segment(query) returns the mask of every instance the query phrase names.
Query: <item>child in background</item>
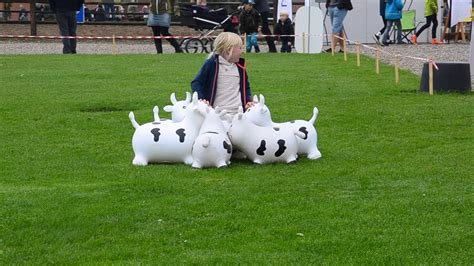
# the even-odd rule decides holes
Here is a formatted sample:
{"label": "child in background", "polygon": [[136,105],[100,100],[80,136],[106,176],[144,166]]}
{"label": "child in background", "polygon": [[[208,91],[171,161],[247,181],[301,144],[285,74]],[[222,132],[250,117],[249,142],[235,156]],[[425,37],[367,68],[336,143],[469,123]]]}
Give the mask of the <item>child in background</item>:
{"label": "child in background", "polygon": [[282,43],[281,49],[281,53],[291,53],[292,45],[294,39],[293,37],[283,36],[285,37],[280,37],[280,35],[294,35],[294,29],[292,23],[292,22],[289,18],[289,13],[285,10],[284,10],[280,12],[280,18],[275,26],[274,32],[276,36],[277,35],[278,35]]}
{"label": "child in background", "polygon": [[401,23],[403,4],[402,0],[387,0],[386,4],[386,8],[385,17],[387,21],[387,26],[383,35],[383,37],[381,45],[384,46],[388,46],[388,37],[391,30],[393,24],[395,24],[397,28],[397,44],[403,44],[402,39],[402,28]]}
{"label": "child in background", "polygon": [[256,53],[259,53],[260,51],[257,40],[257,33],[261,31],[261,23],[262,21],[259,12],[252,7],[255,3],[254,0],[244,0],[243,4],[243,8],[239,16],[239,21],[240,23],[239,30],[241,34],[247,34],[246,45],[246,51],[251,53],[251,48],[254,47]]}
{"label": "child in background", "polygon": [[217,36],[214,42],[214,50],[201,68],[197,75],[191,83],[192,91],[198,93],[198,98],[202,100],[213,107],[220,107],[226,110],[229,114],[233,115],[237,113],[240,106],[245,110],[253,105],[251,95],[251,91],[245,67],[245,61],[240,56],[242,52],[242,41],[238,34],[228,32],[223,32]]}
{"label": "child in background", "polygon": [[440,43],[436,38],[436,33],[438,24],[437,15],[438,9],[438,5],[437,0],[425,0],[425,10],[424,14],[426,19],[426,24],[421,27],[411,38],[411,42],[414,44],[418,43],[417,42],[417,38],[423,31],[431,26],[431,22],[433,23],[432,32],[432,44],[440,44]]}

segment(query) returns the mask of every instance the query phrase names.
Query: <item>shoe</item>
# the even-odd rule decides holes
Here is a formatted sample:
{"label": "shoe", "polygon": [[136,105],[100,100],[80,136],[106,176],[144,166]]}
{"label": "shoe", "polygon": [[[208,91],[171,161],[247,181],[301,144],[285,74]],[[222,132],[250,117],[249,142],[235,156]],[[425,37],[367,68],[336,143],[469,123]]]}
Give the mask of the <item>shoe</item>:
{"label": "shoe", "polygon": [[417,36],[416,35],[412,35],[411,38],[411,42],[416,45],[417,43]]}
{"label": "shoe", "polygon": [[372,36],[375,42],[380,45],[380,39],[379,41],[380,35],[376,34],[375,34]]}
{"label": "shoe", "polygon": [[329,49],[324,50],[324,52],[329,53],[333,52],[332,51],[332,48],[327,48]]}
{"label": "shoe", "polygon": [[389,42],[383,42],[379,44],[382,46],[389,46]]}
{"label": "shoe", "polygon": [[343,53],[345,52],[341,49],[340,51],[339,49],[339,53]]}
{"label": "shoe", "polygon": [[432,39],[432,44],[435,45],[441,44],[441,42],[440,42],[435,38]]}

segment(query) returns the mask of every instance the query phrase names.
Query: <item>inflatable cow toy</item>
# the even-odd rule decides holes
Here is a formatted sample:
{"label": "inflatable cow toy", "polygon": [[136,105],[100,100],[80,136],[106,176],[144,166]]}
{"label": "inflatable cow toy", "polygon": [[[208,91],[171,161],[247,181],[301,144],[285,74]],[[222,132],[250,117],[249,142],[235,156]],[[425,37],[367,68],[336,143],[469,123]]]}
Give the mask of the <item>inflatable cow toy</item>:
{"label": "inflatable cow toy", "polygon": [[185,118],[180,122],[161,122],[158,115],[158,107],[155,107],[154,114],[155,118],[153,122],[140,125],[136,122],[133,112],[130,112],[129,117],[132,124],[136,129],[132,139],[132,145],[135,155],[133,162],[134,165],[146,165],[151,162],[183,162],[186,164],[192,164],[192,147],[197,136],[202,123],[205,120],[203,115],[205,111],[206,105],[198,100],[197,93],[195,93],[190,104],[186,108]]}
{"label": "inflatable cow toy", "polygon": [[186,93],[186,99],[181,101],[177,101],[175,93],[170,94],[170,100],[172,104],[173,105],[168,105],[163,108],[164,111],[167,112],[171,113],[172,121],[175,122],[180,122],[184,119],[185,115],[186,108],[191,102],[191,93],[187,92]]}
{"label": "inflatable cow toy", "polygon": [[282,123],[274,123],[271,117],[271,113],[269,109],[265,104],[265,99],[263,95],[260,95],[260,100],[255,94],[254,99],[255,105],[247,110],[245,114],[246,117],[255,124],[260,126],[284,128],[298,131],[304,134],[304,138],[297,138],[297,147],[298,155],[306,155],[308,159],[317,159],[321,157],[321,154],[317,147],[317,133],[314,124],[318,114],[318,110],[315,106],[313,109],[313,115],[309,121],[302,120],[298,120]]}
{"label": "inflatable cow toy", "polygon": [[211,167],[223,167],[229,165],[232,152],[232,146],[223,123],[220,117],[225,115],[225,111],[221,110],[219,113],[211,107],[207,106],[205,114],[205,118],[200,130],[199,134],[194,143],[192,152],[193,162],[192,167],[196,168]]}
{"label": "inflatable cow toy", "polygon": [[239,107],[239,111],[234,117],[229,132],[229,136],[232,143],[235,147],[247,155],[248,158],[255,163],[260,164],[279,162],[291,163],[297,159],[297,147],[296,136],[300,137],[304,137],[304,134],[298,131],[294,131],[288,128],[281,128],[269,126],[259,126],[255,124],[245,116],[242,111],[242,107]]}
{"label": "inflatable cow toy", "polygon": [[[170,100],[172,104],[173,105],[168,105],[164,107],[164,111],[171,113],[173,123],[174,122],[179,122],[183,120],[185,116],[185,111],[187,106],[191,101],[191,94],[188,92],[186,92],[186,99],[181,101],[177,101],[175,94],[176,93],[172,93],[170,96]],[[227,132],[229,128],[232,121],[232,117],[231,115],[222,113],[223,111],[224,110],[219,110],[219,107],[216,107],[216,111],[220,114],[221,119]]]}

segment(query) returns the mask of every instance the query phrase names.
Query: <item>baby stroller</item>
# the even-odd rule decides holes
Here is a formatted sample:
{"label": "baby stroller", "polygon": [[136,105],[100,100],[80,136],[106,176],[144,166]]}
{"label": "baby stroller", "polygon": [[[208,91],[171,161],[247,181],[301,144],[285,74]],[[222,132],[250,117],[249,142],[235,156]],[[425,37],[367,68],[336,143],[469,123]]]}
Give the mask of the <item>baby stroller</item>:
{"label": "baby stroller", "polygon": [[207,7],[182,3],[179,4],[180,10],[180,17],[182,26],[186,26],[194,29],[200,33],[198,37],[190,38],[185,38],[181,43],[181,45],[187,53],[207,52],[206,53],[212,52],[214,38],[210,35],[217,29],[223,29],[226,31],[232,31],[236,27],[233,23],[233,16],[239,11],[232,12],[230,15],[225,8],[221,8],[214,10],[209,10]]}

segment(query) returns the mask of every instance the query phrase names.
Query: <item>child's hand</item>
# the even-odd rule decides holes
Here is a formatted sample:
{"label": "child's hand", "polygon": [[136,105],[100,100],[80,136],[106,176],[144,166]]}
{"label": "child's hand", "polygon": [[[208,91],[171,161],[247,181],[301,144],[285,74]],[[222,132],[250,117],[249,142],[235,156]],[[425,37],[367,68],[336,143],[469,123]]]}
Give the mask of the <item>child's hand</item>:
{"label": "child's hand", "polygon": [[247,103],[245,107],[246,110],[254,106],[255,105],[254,102],[247,102]]}
{"label": "child's hand", "polygon": [[199,101],[200,101],[206,104],[206,105],[210,106],[209,101],[208,101],[204,99],[200,99]]}

